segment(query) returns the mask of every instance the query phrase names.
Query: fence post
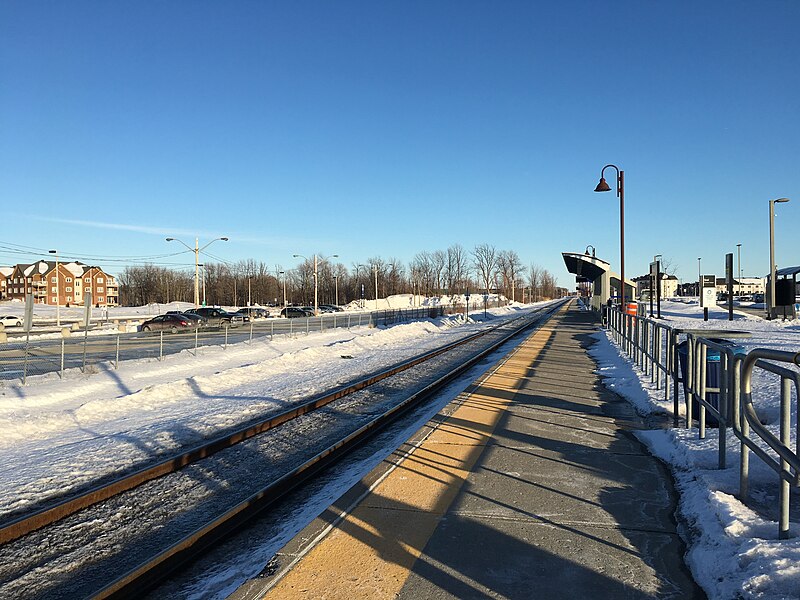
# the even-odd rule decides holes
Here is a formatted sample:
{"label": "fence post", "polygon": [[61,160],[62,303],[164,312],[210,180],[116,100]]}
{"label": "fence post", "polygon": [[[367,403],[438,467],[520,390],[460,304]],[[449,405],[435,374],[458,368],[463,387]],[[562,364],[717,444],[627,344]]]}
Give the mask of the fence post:
{"label": "fence post", "polygon": [[163,361],[163,330],[160,330],[160,334],[159,355],[159,361]]}
{"label": "fence post", "polygon": [[61,341],[61,347],[60,366],[59,377],[63,379],[64,366],[65,362],[65,340],[62,334]]}
{"label": "fence post", "polygon": [[120,334],[118,331],[116,338],[115,364],[115,370],[118,370],[119,361],[120,339]]}
{"label": "fence post", "polygon": [[[23,371],[22,384],[26,385],[27,374],[28,352],[29,341],[26,340],[24,355]],[[63,350],[62,352],[62,362],[63,360]]]}
{"label": "fence post", "polygon": [[227,350],[228,340],[228,331],[229,327],[226,323],[224,326],[224,333],[225,331],[224,340],[224,350]]}
{"label": "fence post", "polygon": [[[781,405],[780,438],[781,442],[786,448],[790,448],[791,412],[791,380],[781,375]],[[780,498],[779,539],[789,539],[789,534],[790,488],[790,482],[786,479],[780,476]],[[791,473],[789,462],[782,458],[780,462],[781,471],[787,473]]]}
{"label": "fence post", "polygon": [[195,349],[194,354],[196,358],[198,354],[199,336],[199,323],[197,328],[196,326],[195,333]]}
{"label": "fence post", "polygon": [[253,333],[253,325],[252,318],[251,316],[250,328],[249,337],[249,341],[250,345],[252,345]]}

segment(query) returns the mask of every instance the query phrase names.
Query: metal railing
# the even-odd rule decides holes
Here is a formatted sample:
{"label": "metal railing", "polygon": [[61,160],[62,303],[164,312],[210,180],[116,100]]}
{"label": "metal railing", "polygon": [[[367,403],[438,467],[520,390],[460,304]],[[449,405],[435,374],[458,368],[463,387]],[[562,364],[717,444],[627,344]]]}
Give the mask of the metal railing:
{"label": "metal railing", "polygon": [[[739,465],[740,480],[739,499],[745,502],[749,499],[750,471],[749,460],[752,453],[778,474],[779,482],[778,507],[779,516],[778,533],[781,540],[789,537],[790,486],[800,487],[800,420],[797,409],[797,400],[800,396],[800,372],[787,365],[800,366],[800,353],[758,348],[746,352],[740,347],[719,338],[733,338],[750,336],[741,332],[726,331],[688,331],[670,327],[654,319],[636,315],[628,315],[613,307],[602,307],[602,320],[614,342],[645,374],[649,374],[657,389],[664,388],[666,400],[673,399],[673,425],[678,428],[681,417],[681,391],[683,395],[683,420],[686,428],[693,428],[696,414],[698,437],[706,438],[709,416],[718,429],[718,469],[727,468],[727,444],[730,430],[740,442]],[[778,377],[780,381],[780,403],[778,431],[777,435],[760,421],[754,402],[753,373],[757,369]],[[795,444],[791,448],[792,414],[795,415]]]}
{"label": "metal railing", "polygon": [[83,372],[117,369],[121,359],[150,359],[163,360],[165,356],[186,351],[196,356],[200,347],[220,346],[224,348],[233,343],[252,343],[260,339],[272,339],[276,336],[293,336],[327,331],[333,329],[367,326],[374,327],[439,317],[445,313],[443,306],[363,312],[329,313],[314,317],[281,319],[277,318],[249,322],[237,327],[182,330],[174,334],[164,331],[148,333],[120,331],[89,335],[82,329],[74,337],[68,329],[58,338],[13,338],[5,343],[0,343],[0,379],[20,379],[24,386],[30,376],[56,372],[61,378],[66,368],[78,368]]}

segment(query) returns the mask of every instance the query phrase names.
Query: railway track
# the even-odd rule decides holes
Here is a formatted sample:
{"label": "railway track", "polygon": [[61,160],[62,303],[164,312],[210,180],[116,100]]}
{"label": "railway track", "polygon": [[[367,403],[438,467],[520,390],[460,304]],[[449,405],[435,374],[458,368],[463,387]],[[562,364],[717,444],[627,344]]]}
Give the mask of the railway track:
{"label": "railway track", "polygon": [[[160,578],[196,556],[246,522],[249,518],[356,446],[514,336],[547,319],[560,304],[447,345],[350,384],[332,390],[143,469],[125,475],[0,526],[0,596],[35,597],[44,593],[49,597],[132,597],[140,595]],[[42,574],[51,569],[57,573],[44,588],[40,586]],[[68,565],[79,572],[79,576],[65,574]]]}

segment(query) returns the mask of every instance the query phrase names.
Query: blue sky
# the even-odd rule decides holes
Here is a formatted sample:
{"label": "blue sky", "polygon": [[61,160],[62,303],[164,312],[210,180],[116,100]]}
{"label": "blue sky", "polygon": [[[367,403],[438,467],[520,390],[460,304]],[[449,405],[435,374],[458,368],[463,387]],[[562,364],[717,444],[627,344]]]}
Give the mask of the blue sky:
{"label": "blue sky", "polygon": [[800,178],[800,1],[748,2],[474,2],[448,2],[4,2],[0,10],[0,196],[6,219],[0,239],[0,264],[32,259],[3,249],[9,245],[50,250],[116,270],[149,257],[155,263],[192,263],[193,256],[162,257],[180,250],[166,236],[204,243],[220,235],[231,238],[208,249],[228,262],[249,258],[290,268],[297,263],[292,254],[338,254],[347,266],[373,256],[409,261],[418,251],[489,243],[551,270],[562,285],[574,287],[559,254],[592,246],[616,269],[619,258],[619,205],[613,193],[593,194],[603,164],[616,163],[626,174],[626,275],[643,274],[654,254],[664,254],[684,280],[696,280],[698,257],[703,257],[703,273],[723,274],[724,255],[741,243],[743,274],[760,276],[768,271],[768,200],[783,196],[794,200],[777,208],[776,231],[778,265],[799,265]]}

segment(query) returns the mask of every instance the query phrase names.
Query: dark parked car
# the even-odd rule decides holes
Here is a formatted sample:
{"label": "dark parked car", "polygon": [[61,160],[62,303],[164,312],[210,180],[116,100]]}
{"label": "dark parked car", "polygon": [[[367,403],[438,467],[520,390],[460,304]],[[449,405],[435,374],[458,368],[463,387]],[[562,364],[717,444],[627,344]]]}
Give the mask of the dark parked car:
{"label": "dark parked car", "polygon": [[344,309],[336,305],[326,304],[320,304],[319,307],[322,312],[330,313],[335,312],[343,312]]}
{"label": "dark parked car", "polygon": [[280,317],[293,318],[305,318],[313,315],[314,312],[310,313],[300,307],[287,307],[282,309],[280,313]]}
{"label": "dark parked car", "polygon": [[141,327],[141,331],[145,332],[163,330],[167,330],[176,333],[181,330],[193,329],[197,327],[197,322],[184,315],[176,314],[160,315],[142,323]]}
{"label": "dark parked car", "polygon": [[191,312],[198,315],[206,320],[206,326],[211,327],[222,327],[227,326],[232,327],[236,327],[245,323],[242,315],[235,313],[230,313],[220,308],[214,307],[200,307]]}
{"label": "dark parked car", "polygon": [[236,312],[251,319],[266,318],[269,316],[269,312],[263,308],[257,307],[243,307]]}

